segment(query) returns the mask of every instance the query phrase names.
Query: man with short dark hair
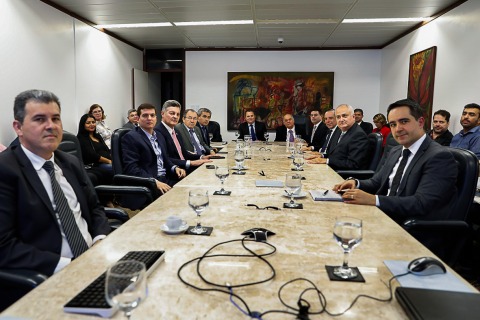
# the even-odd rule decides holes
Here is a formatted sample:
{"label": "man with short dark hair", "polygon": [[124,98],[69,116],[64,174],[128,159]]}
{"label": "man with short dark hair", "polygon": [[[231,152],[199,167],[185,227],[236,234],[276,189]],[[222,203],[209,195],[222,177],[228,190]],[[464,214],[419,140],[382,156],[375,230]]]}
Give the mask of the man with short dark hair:
{"label": "man with short dark hair", "polygon": [[463,128],[464,129],[453,137],[450,146],[460,148],[467,149],[475,153],[478,159],[480,159],[480,105],[473,103],[465,105],[460,122]]}
{"label": "man with short dark hair", "polygon": [[136,110],[134,109],[129,109],[127,112],[127,118],[128,122],[124,124],[123,128],[126,128],[133,129],[138,126],[138,120],[139,118]]}
{"label": "man with short dark hair", "polygon": [[78,158],[57,149],[63,135],[60,102],[56,95],[50,92],[41,90],[29,90],[19,94],[15,99],[13,127],[19,139],[19,144],[11,147],[0,154],[0,268],[17,269],[29,269],[48,275],[58,272],[95,243],[104,238],[111,230],[106,217],[83,165]]}
{"label": "man with short dark hair", "polygon": [[307,140],[308,138],[306,134],[305,126],[296,126],[294,118],[291,114],[285,114],[283,117],[283,125],[276,128],[276,134],[275,141],[294,142],[296,136],[300,136],[302,139]]}
{"label": "man with short dark hair", "polygon": [[412,218],[420,218],[424,220],[439,220],[448,218],[450,211],[450,204],[453,204],[456,198],[456,189],[455,185],[458,172],[458,168],[451,152],[433,141],[424,131],[424,120],[421,109],[418,103],[409,99],[404,99],[391,104],[388,108],[387,115],[393,137],[400,145],[392,148],[386,161],[380,170],[376,172],[372,178],[365,180],[348,179],[341,183],[334,186],[334,191],[347,190],[342,196],[346,203],[377,206],[394,220],[401,224],[406,220]]}
{"label": "man with short dark hair", "polygon": [[252,141],[260,140],[261,141],[265,141],[265,134],[267,130],[265,123],[256,120],[256,113],[252,110],[248,110],[245,114],[245,121],[239,125],[238,130],[239,135],[238,139],[243,140],[245,135],[249,135],[252,137]]}
{"label": "man with short dark hair", "polygon": [[124,135],[121,142],[122,146],[122,155],[125,174],[141,177],[151,178],[155,179],[157,188],[163,193],[167,192],[180,179],[186,176],[186,171],[173,163],[168,156],[165,146],[165,141],[162,135],[156,133],[154,129],[157,121],[156,111],[153,105],[145,103],[139,106],[137,110],[139,117],[139,126]]}
{"label": "man with short dark hair", "polygon": [[433,118],[433,127],[428,134],[433,140],[441,145],[445,146],[449,146],[454,135],[448,130],[450,117],[450,113],[445,110],[439,110],[434,113]]}
{"label": "man with short dark hair", "polygon": [[[198,120],[197,125],[201,130],[204,140],[209,147],[211,142],[222,142],[221,132],[219,123],[211,120],[212,112],[207,108],[200,108],[197,112],[198,116]],[[210,137],[211,134],[211,139]]]}
{"label": "man with short dark hair", "polygon": [[214,150],[208,146],[204,140],[200,131],[200,127],[196,126],[198,116],[196,111],[192,109],[187,109],[184,111],[183,122],[176,125],[175,128],[179,134],[182,138],[184,144],[183,146],[188,152],[202,156],[215,155]]}
{"label": "man with short dark hair", "polygon": [[319,151],[322,147],[329,132],[329,129],[322,120],[322,116],[320,110],[314,109],[310,111],[309,117],[310,115],[310,120],[313,125],[311,132],[307,139],[308,145],[303,147],[303,151]]}
{"label": "man with short dark hair", "polygon": [[367,135],[373,132],[373,126],[371,123],[363,121],[363,110],[359,108],[355,108],[357,109],[354,109],[355,121],[365,132]]}

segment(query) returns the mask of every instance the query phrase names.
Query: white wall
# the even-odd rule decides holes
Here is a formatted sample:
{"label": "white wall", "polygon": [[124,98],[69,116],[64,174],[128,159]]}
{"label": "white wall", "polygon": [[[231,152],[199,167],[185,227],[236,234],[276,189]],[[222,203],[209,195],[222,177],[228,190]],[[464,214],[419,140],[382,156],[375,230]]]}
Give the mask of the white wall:
{"label": "white wall", "polygon": [[433,112],[439,109],[444,109],[451,112],[450,129],[454,134],[462,129],[459,121],[463,106],[470,102],[480,103],[480,5],[480,1],[469,1],[387,47],[382,50],[380,104],[385,106],[394,101],[406,97],[407,93],[409,57],[412,54],[433,46],[437,46],[437,53],[433,108]]}
{"label": "white wall", "polygon": [[244,72],[248,71],[263,72],[290,72],[334,72],[334,107],[342,103],[347,103],[364,110],[365,119],[370,122],[374,114],[378,113],[380,92],[380,72],[381,50],[349,50],[347,51],[186,51],[186,73],[185,78],[186,88],[185,107],[206,107],[212,110],[212,119],[221,123],[222,135],[225,140],[231,140],[235,138],[233,131],[227,133],[226,127],[227,119],[227,72]]}
{"label": "white wall", "polygon": [[28,89],[45,89],[53,92],[59,97],[62,104],[62,116],[65,130],[76,133],[79,118],[92,103],[100,103],[104,108],[108,117],[108,124],[113,128],[119,127],[123,123],[127,109],[131,107],[131,68],[142,69],[142,52],[106,35],[91,27],[37,0],[0,0],[0,42],[2,46],[0,52],[0,109],[2,116],[0,120],[0,143],[9,144],[16,136],[12,128],[14,99],[17,94]]}

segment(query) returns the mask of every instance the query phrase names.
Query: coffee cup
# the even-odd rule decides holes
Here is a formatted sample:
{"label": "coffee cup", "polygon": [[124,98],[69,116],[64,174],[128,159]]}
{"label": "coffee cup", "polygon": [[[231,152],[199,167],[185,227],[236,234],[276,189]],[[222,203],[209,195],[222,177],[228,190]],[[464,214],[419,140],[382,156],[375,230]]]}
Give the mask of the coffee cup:
{"label": "coffee cup", "polygon": [[183,223],[182,219],[180,217],[176,216],[168,216],[166,222],[166,226],[167,226],[169,230],[176,230],[180,229],[180,228]]}

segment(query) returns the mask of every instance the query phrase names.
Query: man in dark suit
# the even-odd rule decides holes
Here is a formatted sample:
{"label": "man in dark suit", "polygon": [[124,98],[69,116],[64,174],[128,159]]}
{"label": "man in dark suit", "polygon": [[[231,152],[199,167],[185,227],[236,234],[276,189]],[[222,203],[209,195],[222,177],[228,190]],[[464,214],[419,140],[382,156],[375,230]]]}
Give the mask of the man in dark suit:
{"label": "man in dark suit", "polygon": [[[222,138],[221,134],[220,125],[216,121],[211,121],[211,117],[212,113],[208,108],[200,108],[197,112],[198,116],[198,120],[197,125],[201,130],[202,135],[204,140],[209,147],[211,142],[222,142]],[[213,136],[210,140],[210,133]]]}
{"label": "man in dark suit", "polygon": [[127,118],[128,122],[124,124],[123,128],[133,129],[138,126],[138,115],[136,110],[134,109],[129,109],[127,113]]}
{"label": "man in dark suit", "polygon": [[15,99],[13,126],[21,143],[0,153],[0,268],[17,269],[31,269],[49,276],[67,266],[72,259],[78,256],[96,242],[106,237],[110,230],[110,226],[82,164],[77,157],[57,150],[63,134],[59,100],[53,93],[39,90],[31,90],[20,93]]}
{"label": "man in dark suit", "polygon": [[310,111],[310,120],[313,125],[311,133],[308,137],[307,142],[308,142],[308,146],[303,147],[303,151],[319,151],[322,147],[329,132],[329,129],[323,121],[322,123],[322,116],[319,109],[314,109]]}
{"label": "man in dark suit", "polygon": [[307,140],[308,138],[306,131],[304,126],[295,126],[295,122],[293,116],[290,114],[285,114],[283,118],[283,125],[276,128],[276,136],[274,141],[289,141],[293,142],[297,135],[301,136],[302,139]]}
{"label": "man in dark suit", "polygon": [[365,169],[367,165],[368,139],[365,133],[355,122],[355,118],[353,113],[353,109],[350,105],[342,104],[335,111],[337,125],[340,130],[335,130],[331,138],[327,154],[321,154],[314,158],[308,157],[308,163],[313,163],[328,164],[333,170],[348,170]]}
{"label": "man in dark suit", "polygon": [[245,135],[252,135],[252,141],[260,140],[261,141],[265,141],[265,134],[267,130],[265,123],[256,120],[256,116],[254,110],[250,110],[245,113],[245,118],[246,122],[241,123],[238,129],[239,135],[238,139],[243,140]]}
{"label": "man in dark suit", "polygon": [[371,123],[363,121],[363,110],[358,108],[354,110],[355,120],[355,121],[364,131],[367,135],[373,132],[373,126]]}
{"label": "man in dark suit", "polygon": [[156,133],[154,129],[157,121],[155,106],[148,104],[143,104],[138,107],[137,112],[139,116],[139,126],[124,135],[121,142],[122,146],[122,155],[125,173],[129,175],[156,179],[157,188],[163,193],[167,192],[179,179],[183,178],[186,174],[185,170],[174,164],[167,155],[164,137]]}
{"label": "man in dark suit", "polygon": [[180,103],[174,100],[167,100],[163,105],[161,113],[162,115],[162,120],[156,125],[154,129],[156,132],[164,137],[166,144],[167,155],[173,163],[187,170],[187,172],[191,172],[195,168],[206,162],[212,162],[208,158],[208,156],[203,157],[189,152],[183,147],[184,143],[181,137],[175,129],[175,125],[177,125],[179,120],[181,107]]}
{"label": "man in dark suit", "polygon": [[433,118],[433,127],[428,134],[433,140],[441,145],[446,146],[450,146],[451,141],[454,135],[448,130],[449,125],[450,113],[445,110],[439,110],[434,113]]}
{"label": "man in dark suit", "polygon": [[424,120],[419,104],[409,98],[392,103],[387,110],[387,115],[393,136],[400,145],[393,148],[390,152],[383,167],[369,180],[349,180],[334,186],[334,190],[350,189],[342,195],[345,202],[353,204],[375,205],[400,224],[407,219],[418,217],[425,220],[446,219],[449,215],[450,209],[449,205],[455,201],[456,195],[456,189],[455,185],[458,172],[456,163],[452,155],[447,149],[432,141],[424,132]]}
{"label": "man in dark suit", "polygon": [[181,137],[183,142],[183,146],[187,151],[187,152],[201,156],[215,155],[215,151],[207,145],[203,138],[200,128],[196,125],[198,117],[197,112],[192,109],[187,109],[184,111],[183,122],[184,123],[180,123],[175,126],[175,130],[178,132]]}

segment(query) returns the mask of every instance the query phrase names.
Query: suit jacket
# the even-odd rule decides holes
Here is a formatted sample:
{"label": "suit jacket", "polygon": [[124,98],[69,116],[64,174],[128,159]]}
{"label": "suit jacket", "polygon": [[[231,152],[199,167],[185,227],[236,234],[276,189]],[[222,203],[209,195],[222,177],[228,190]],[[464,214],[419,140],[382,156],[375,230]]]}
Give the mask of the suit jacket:
{"label": "suit jacket", "polygon": [[187,160],[196,160],[201,159],[199,155],[188,152],[184,147],[185,143],[184,143],[182,138],[178,132],[174,129],[177,135],[178,140],[182,150],[182,154],[185,160],[182,160],[178,152],[173,139],[171,135],[163,123],[160,122],[156,125],[154,130],[159,134],[162,135],[166,143],[166,148],[167,154],[171,161],[175,164],[182,168],[186,168]]}
{"label": "suit jacket", "polygon": [[[147,136],[139,126],[122,136],[121,146],[122,144],[122,156],[125,174],[141,177],[152,178],[157,178],[158,174],[157,157],[151,144]],[[165,140],[162,135],[157,135],[157,142],[160,148],[162,155],[163,165],[166,171],[167,179],[167,183],[172,186],[178,178],[176,176],[174,172],[175,165],[168,156]]]}
{"label": "suit jacket", "polygon": [[[280,141],[285,142],[287,139],[287,131],[288,131],[285,125],[283,125],[276,128],[276,136],[274,141]],[[295,135],[300,135],[303,140],[309,141],[308,138],[309,138],[307,134],[306,133],[305,127],[300,125],[295,125],[294,127],[295,131]]]}
{"label": "suit jacket", "polygon": [[362,121],[359,126],[362,128],[367,135],[371,133],[372,133],[373,129],[373,125],[372,124],[368,122]]}
{"label": "suit jacket", "polygon": [[[47,193],[36,171],[20,146],[14,146],[0,154],[0,222],[0,268],[17,269],[32,269],[47,275],[52,275],[60,259],[62,242],[61,232],[51,203]],[[107,235],[111,229],[109,225],[102,206],[99,204],[97,196],[82,164],[77,157],[60,151],[55,151],[55,162],[62,170],[65,177],[72,187],[76,195],[81,208],[82,216],[86,221],[90,235],[94,238],[99,235]]]}
{"label": "suit jacket", "polygon": [[129,121],[128,122],[124,124],[123,128],[135,129],[133,128],[137,127],[132,123]]}
{"label": "suit jacket", "polygon": [[404,173],[396,196],[386,196],[389,185],[389,177],[403,150],[403,146],[397,146],[392,149],[382,168],[370,179],[360,181],[360,189],[370,193],[379,195],[380,209],[396,221],[400,223],[410,218],[420,217],[424,220],[442,220],[448,218],[450,211],[450,205],[456,201],[456,189],[455,185],[458,172],[456,162],[449,150],[434,142],[427,136]]}
{"label": "suit jacket", "polygon": [[[207,134],[206,138],[203,134],[203,131],[201,130],[205,143],[209,146],[210,146],[210,142],[223,142],[222,138],[219,123],[214,121],[210,121],[207,127]],[[197,126],[201,129],[201,126],[199,122],[197,122]],[[210,134],[214,135],[210,141],[209,134]]]}
{"label": "suit jacket", "polygon": [[[451,141],[453,137],[453,135],[447,128],[447,130],[435,139],[433,140],[443,146],[450,146]],[[432,137],[432,135],[433,129],[429,131],[428,135],[431,137]]]}
{"label": "suit jacket", "polygon": [[[187,128],[183,123],[180,123],[175,126],[176,133],[177,131],[182,138],[183,148],[188,152],[195,154],[195,150],[193,145],[190,139],[190,134]],[[205,155],[209,155],[212,150],[206,143],[203,138],[202,135],[201,131],[199,127],[195,126],[194,131],[198,138],[200,143],[203,147],[205,150]]]}
{"label": "suit jacket", "polygon": [[329,160],[328,161],[329,166],[336,170],[351,170],[366,169],[368,157],[368,149],[369,145],[367,136],[363,130],[359,126],[354,124],[345,134],[339,142],[338,141],[341,134],[340,127],[334,132],[330,142],[326,156]]}
{"label": "suit jacket", "polygon": [[[254,125],[255,129],[255,133],[257,138],[257,140],[264,141],[265,141],[265,134],[267,130],[265,123],[259,121],[255,121]],[[244,122],[239,125],[238,129],[239,135],[238,139],[244,139],[245,134],[246,135],[250,135],[250,133],[249,126],[247,122]]]}
{"label": "suit jacket", "polygon": [[[323,145],[328,134],[328,128],[325,124],[324,122],[320,122],[318,125],[316,130],[313,136],[313,141],[310,133],[307,140],[309,144],[309,146],[313,146],[314,147],[314,151],[319,151]],[[312,130],[313,132],[313,126],[312,128],[311,132]]]}

